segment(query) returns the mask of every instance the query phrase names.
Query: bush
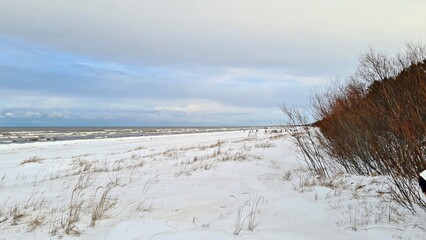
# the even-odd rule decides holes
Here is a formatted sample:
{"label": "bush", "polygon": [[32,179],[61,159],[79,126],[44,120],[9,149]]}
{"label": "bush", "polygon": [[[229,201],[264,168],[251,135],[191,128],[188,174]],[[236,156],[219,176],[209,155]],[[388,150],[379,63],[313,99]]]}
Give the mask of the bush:
{"label": "bush", "polygon": [[[422,200],[417,189],[418,174],[426,168],[426,48],[421,46],[408,45],[405,53],[392,58],[382,53],[370,50],[361,56],[359,66],[355,74],[351,76],[345,84],[339,85],[324,93],[315,95],[313,107],[317,121],[313,125],[319,128],[321,132],[315,143],[309,142],[309,148],[313,143],[338,165],[328,164],[321,158],[317,158],[323,166],[345,170],[348,173],[364,175],[388,175],[392,183],[392,190],[391,195],[396,201],[414,213],[416,204],[426,210],[426,205]],[[303,143],[302,152],[308,145]],[[289,116],[289,112],[283,111]]]}

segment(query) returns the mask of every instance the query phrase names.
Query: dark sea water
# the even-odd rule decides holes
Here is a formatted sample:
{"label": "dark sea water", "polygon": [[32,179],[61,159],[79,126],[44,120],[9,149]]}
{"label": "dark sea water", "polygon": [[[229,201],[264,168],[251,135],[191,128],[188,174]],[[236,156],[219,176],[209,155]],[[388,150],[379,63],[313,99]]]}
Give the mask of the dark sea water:
{"label": "dark sea water", "polygon": [[145,136],[173,134],[198,133],[209,132],[227,131],[249,129],[253,129],[250,127],[19,127],[15,128],[5,127],[0,127],[0,144],[21,143],[35,142],[58,141],[82,139],[118,138],[119,137]]}

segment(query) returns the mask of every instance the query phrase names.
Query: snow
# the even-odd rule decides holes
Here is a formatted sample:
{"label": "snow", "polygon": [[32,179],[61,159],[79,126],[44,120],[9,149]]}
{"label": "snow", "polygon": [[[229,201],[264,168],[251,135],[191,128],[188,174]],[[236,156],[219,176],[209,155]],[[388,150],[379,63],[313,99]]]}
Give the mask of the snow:
{"label": "snow", "polygon": [[424,179],[426,179],[426,170],[422,171],[424,172],[421,172],[420,176]]}
{"label": "snow", "polygon": [[[103,139],[0,145],[0,239],[174,239],[356,239],[424,239],[426,217],[424,213],[411,214],[388,199],[386,192],[386,178],[354,176],[341,174],[328,179],[322,179],[310,174],[297,157],[297,150],[286,134],[260,132],[256,135],[241,131]],[[97,218],[93,220],[95,209],[99,209]]]}

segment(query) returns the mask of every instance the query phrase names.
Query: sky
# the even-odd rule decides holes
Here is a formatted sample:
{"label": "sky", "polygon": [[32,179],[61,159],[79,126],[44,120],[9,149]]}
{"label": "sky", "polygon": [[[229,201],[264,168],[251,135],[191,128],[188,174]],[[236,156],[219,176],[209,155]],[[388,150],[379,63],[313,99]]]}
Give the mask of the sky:
{"label": "sky", "polygon": [[139,0],[0,0],[0,126],[231,126],[279,124],[282,117],[279,107],[284,103],[299,108],[309,108],[311,90],[326,87],[338,76],[347,76],[355,71],[360,54],[371,47],[392,54],[404,48],[405,44],[415,42],[425,43],[426,37],[426,0],[297,0],[157,0],[153,1]]}

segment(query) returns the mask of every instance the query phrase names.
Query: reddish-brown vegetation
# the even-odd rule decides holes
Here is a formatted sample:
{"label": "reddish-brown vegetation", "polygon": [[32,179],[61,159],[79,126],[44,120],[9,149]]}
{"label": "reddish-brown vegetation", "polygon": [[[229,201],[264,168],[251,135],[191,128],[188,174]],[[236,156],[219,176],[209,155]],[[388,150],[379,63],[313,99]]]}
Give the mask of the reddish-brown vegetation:
{"label": "reddish-brown vegetation", "polygon": [[[321,135],[316,139],[315,148],[319,148],[341,168],[350,173],[365,175],[384,175],[389,176],[392,182],[392,198],[414,212],[417,204],[426,210],[426,205],[420,196],[416,184],[419,172],[426,169],[426,48],[419,46],[408,46],[406,53],[391,59],[384,54],[375,52],[371,50],[360,59],[360,65],[356,73],[351,77],[347,83],[315,97],[314,105],[315,113],[319,120],[313,125],[320,129]],[[317,161],[324,161],[323,157]]]}

